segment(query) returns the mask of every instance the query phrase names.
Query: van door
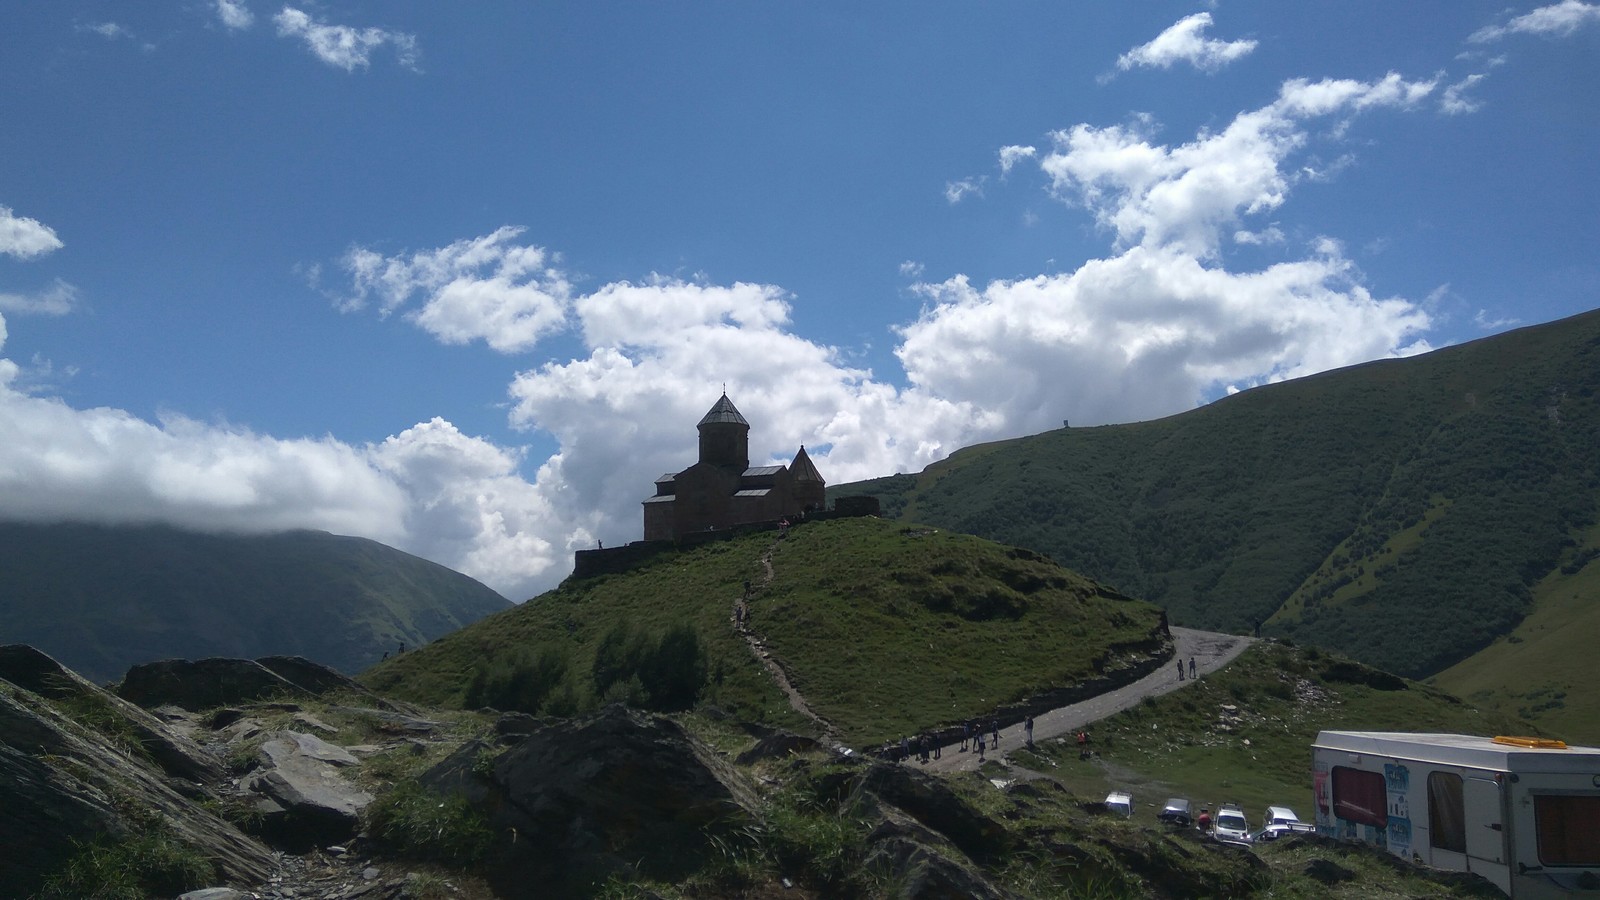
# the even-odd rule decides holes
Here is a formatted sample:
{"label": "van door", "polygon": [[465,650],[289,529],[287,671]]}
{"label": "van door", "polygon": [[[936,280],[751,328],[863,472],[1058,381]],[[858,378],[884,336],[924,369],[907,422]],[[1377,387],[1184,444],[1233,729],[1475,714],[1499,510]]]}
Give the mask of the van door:
{"label": "van door", "polygon": [[1506,837],[1502,814],[1501,786],[1497,781],[1477,777],[1465,779],[1464,792],[1466,819],[1466,847],[1469,871],[1483,871],[1483,866],[1479,862],[1501,866],[1506,865]]}

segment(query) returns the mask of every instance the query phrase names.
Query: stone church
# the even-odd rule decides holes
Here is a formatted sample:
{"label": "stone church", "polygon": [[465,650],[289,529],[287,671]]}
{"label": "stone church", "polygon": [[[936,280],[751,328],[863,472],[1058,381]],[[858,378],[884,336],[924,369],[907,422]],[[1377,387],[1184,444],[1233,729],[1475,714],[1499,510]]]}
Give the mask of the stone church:
{"label": "stone church", "polygon": [[790,465],[750,467],[748,448],[749,424],[725,393],[699,422],[699,462],[682,471],[663,475],[655,481],[655,495],[643,501],[644,541],[675,540],[689,533],[778,520],[825,508],[825,482],[802,446]]}

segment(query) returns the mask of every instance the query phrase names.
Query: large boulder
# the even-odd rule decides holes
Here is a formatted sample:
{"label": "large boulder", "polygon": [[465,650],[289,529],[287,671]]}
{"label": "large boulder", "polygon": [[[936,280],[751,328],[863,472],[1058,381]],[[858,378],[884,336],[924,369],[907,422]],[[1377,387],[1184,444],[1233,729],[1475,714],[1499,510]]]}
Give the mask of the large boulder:
{"label": "large boulder", "polygon": [[137,753],[129,754],[117,748],[110,737],[123,729],[113,719],[89,728],[72,720],[40,695],[0,682],[0,847],[6,848],[0,866],[0,897],[27,897],[39,889],[42,878],[95,840],[117,840],[157,823],[174,841],[197,849],[213,862],[218,877],[226,882],[254,884],[264,880],[276,862],[269,849],[174,790],[163,773]]}
{"label": "large boulder", "polygon": [[243,659],[210,658],[197,660],[170,659],[134,666],[127,673],[118,689],[118,695],[147,709],[169,704],[190,711],[194,711],[279,697],[306,696],[310,693],[257,662]]}
{"label": "large boulder", "polygon": [[499,835],[516,835],[515,843],[503,848],[498,860],[497,889],[507,898],[542,897],[579,891],[611,874],[674,881],[701,867],[718,837],[754,821],[755,797],[731,766],[669,719],[613,706],[585,719],[540,726],[491,761],[487,744],[469,743],[423,776],[423,783],[437,793],[460,793],[485,814]]}
{"label": "large boulder", "polygon": [[223,778],[223,770],[214,757],[193,741],[179,734],[145,710],[95,685],[41,651],[26,645],[0,646],[0,679],[54,701],[67,704],[84,715],[119,721],[132,735],[146,754],[168,775],[199,784],[211,784]]}
{"label": "large boulder", "polygon": [[927,827],[945,836],[965,853],[977,860],[986,862],[999,858],[1010,849],[1010,840],[1003,824],[978,810],[953,791],[940,779],[909,767],[878,761],[871,765],[863,779],[865,789],[883,801],[905,812]]}
{"label": "large boulder", "polygon": [[369,696],[371,692],[347,676],[329,667],[300,656],[269,656],[256,659],[258,664],[308,693],[318,696],[335,691],[340,691]]}
{"label": "large boulder", "polygon": [[262,814],[262,833],[275,843],[297,851],[344,841],[358,832],[360,813],[374,798],[353,785],[338,770],[360,764],[350,752],[308,734],[286,731],[272,734],[261,744],[258,755],[261,765],[247,781],[247,788],[258,795],[256,810]]}

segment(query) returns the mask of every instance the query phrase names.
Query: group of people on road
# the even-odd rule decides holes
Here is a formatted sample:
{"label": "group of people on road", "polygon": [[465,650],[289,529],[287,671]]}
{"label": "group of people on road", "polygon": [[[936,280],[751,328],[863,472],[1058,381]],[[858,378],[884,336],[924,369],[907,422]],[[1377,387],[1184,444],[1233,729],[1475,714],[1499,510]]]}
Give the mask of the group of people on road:
{"label": "group of people on road", "polygon": [[914,754],[923,764],[942,757],[942,749],[937,739],[925,734],[915,738],[901,738],[901,760],[911,759]]}
{"label": "group of people on road", "polygon": [[[1191,656],[1187,662],[1188,679],[1193,679],[1197,677],[1196,670],[1196,662],[1195,657]],[[1179,681],[1185,680],[1185,663],[1181,658],[1176,661],[1177,676]]]}

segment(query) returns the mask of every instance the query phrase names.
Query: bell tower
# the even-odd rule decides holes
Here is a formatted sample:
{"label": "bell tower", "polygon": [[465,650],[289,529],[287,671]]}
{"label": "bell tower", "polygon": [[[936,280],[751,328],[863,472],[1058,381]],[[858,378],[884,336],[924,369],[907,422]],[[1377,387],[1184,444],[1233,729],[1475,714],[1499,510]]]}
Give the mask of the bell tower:
{"label": "bell tower", "polygon": [[749,467],[748,454],[749,424],[724,393],[717,402],[698,423],[699,439],[699,463],[742,472]]}

